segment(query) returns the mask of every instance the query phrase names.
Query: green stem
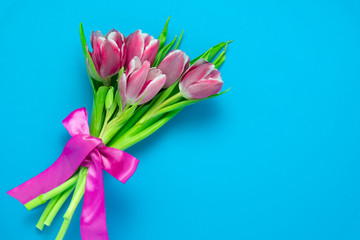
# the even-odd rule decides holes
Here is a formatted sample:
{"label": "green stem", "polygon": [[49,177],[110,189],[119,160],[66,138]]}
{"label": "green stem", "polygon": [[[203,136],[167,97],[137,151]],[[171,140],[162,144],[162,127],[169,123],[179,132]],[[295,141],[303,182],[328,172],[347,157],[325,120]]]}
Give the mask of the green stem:
{"label": "green stem", "polygon": [[174,95],[166,100],[161,104],[158,107],[155,111],[165,107],[171,105],[171,104],[176,102],[182,98],[183,98],[183,97],[181,92],[178,92],[178,93]]}
{"label": "green stem", "polygon": [[65,214],[64,215],[64,219],[71,219],[74,213],[76,208],[84,194],[86,181],[87,174],[88,168],[83,168],[80,170],[83,170],[82,176],[79,179],[78,184],[73,195],[72,200]]}
{"label": "green stem", "polygon": [[62,240],[64,237],[71,221],[72,220],[66,220],[66,218],[63,222],[63,223],[58,233],[58,235],[57,235],[55,240]]}
{"label": "green stem", "polygon": [[119,110],[118,115],[117,113],[117,117],[120,117],[122,113],[126,112],[130,107],[132,105],[126,104],[124,108]]}
{"label": "green stem", "polygon": [[136,105],[130,106],[131,105],[126,105],[124,110],[116,115],[116,117],[111,120],[104,131],[100,133],[99,138],[101,138],[104,144],[106,144],[114,137],[133,115],[137,107],[137,103]]}
{"label": "green stem", "polygon": [[[127,138],[122,139],[119,141],[117,141],[108,147],[110,147],[117,148],[123,150],[124,150],[139,142],[147,137],[164,125],[167,122],[180,112],[183,109],[177,109],[167,114],[161,119],[155,123],[151,125],[150,126],[134,135]],[[131,131],[131,130],[132,129],[128,130]]]}
{"label": "green stem", "polygon": [[25,207],[29,210],[31,210],[36,207],[46,202],[50,199],[69,188],[75,184],[78,178],[78,174],[76,174],[64,183],[48,192],[44,194],[39,195],[39,196],[25,204]]}
{"label": "green stem", "polygon": [[38,222],[36,226],[38,229],[43,230],[44,226],[44,223],[49,214],[57,202],[60,197],[61,194],[58,194],[58,195],[51,199],[47,205]]}
{"label": "green stem", "polygon": [[108,111],[106,111],[106,115],[105,120],[99,135],[100,138],[103,136],[107,129],[108,123],[107,114],[108,116]]}
{"label": "green stem", "polygon": [[[116,141],[111,143],[111,145],[120,146],[124,145],[126,148],[132,145],[141,140],[134,140],[133,137],[140,132],[147,129],[154,121],[151,120],[157,120],[159,115],[157,112],[166,107],[178,101],[182,98],[184,97],[182,95],[179,91],[178,93],[167,99],[167,100],[162,99],[160,100],[164,102],[154,103],[154,104],[140,119],[137,123],[125,132]],[[128,140],[129,138],[133,140]],[[165,94],[166,90],[165,92],[162,94]]]}
{"label": "green stem", "polygon": [[108,126],[104,131],[100,133],[99,138],[101,138],[104,144],[107,144],[112,138],[121,128],[124,125],[122,124],[117,124],[115,119],[115,121],[114,122],[110,122],[107,126]]}
{"label": "green stem", "polygon": [[51,210],[46,219],[44,223],[45,225],[50,226],[51,224],[58,212],[65,202],[70,195],[73,190],[74,190],[75,186],[73,186],[61,194],[60,198],[58,199],[56,203]]}
{"label": "green stem", "polygon": [[94,135],[95,131],[95,122],[96,116],[95,105],[95,101],[96,95],[95,93],[94,97],[92,109],[91,113],[90,124],[90,134],[93,135]]}
{"label": "green stem", "polygon": [[172,103],[175,101],[180,100],[182,96],[180,92],[167,99],[166,99],[171,93],[177,85],[177,84],[178,83],[174,84],[169,88],[163,92],[157,100],[151,107],[143,116],[138,122],[138,124],[142,124],[143,123],[152,117],[154,113],[158,111],[160,109],[167,106],[167,105]]}
{"label": "green stem", "polygon": [[63,239],[65,235],[72,218],[73,215],[78,205],[84,194],[86,181],[87,174],[88,168],[82,167],[80,170],[78,182],[71,201],[69,206],[66,212],[63,217],[64,219],[63,223],[60,229],[56,238],[56,240],[61,240]]}

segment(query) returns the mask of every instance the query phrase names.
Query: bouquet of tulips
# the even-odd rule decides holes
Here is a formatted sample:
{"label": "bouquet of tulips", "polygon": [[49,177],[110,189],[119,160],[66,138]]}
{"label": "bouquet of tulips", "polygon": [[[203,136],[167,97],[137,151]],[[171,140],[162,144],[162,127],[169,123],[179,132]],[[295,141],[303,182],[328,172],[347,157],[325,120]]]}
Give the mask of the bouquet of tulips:
{"label": "bouquet of tulips", "polygon": [[174,38],[170,43],[166,44],[168,20],[158,39],[139,30],[126,37],[117,30],[111,30],[104,36],[100,31],[92,32],[91,39],[92,53],[88,48],[81,23],[80,25],[80,36],[86,67],[92,88],[94,99],[89,126],[86,108],[76,109],[62,121],[71,136],[59,158],[43,172],[8,192],[8,194],[17,199],[29,210],[47,202],[47,205],[36,226],[41,231],[45,225],[49,226],[66,200],[72,194],[71,202],[64,216],[64,220],[56,239],[63,239],[75,211],[80,201],[84,197],[80,226],[82,239],[89,240],[97,240],[108,239],[106,224],[104,194],[102,171],[106,171],[124,184],[133,175],[139,162],[136,158],[128,154],[124,150],[149,136],[177,114],[185,107],[211,97],[218,96],[223,84],[218,68],[225,61],[225,52],[228,42],[223,42],[211,48],[196,58],[192,60],[179,48],[183,33],[178,40]]}

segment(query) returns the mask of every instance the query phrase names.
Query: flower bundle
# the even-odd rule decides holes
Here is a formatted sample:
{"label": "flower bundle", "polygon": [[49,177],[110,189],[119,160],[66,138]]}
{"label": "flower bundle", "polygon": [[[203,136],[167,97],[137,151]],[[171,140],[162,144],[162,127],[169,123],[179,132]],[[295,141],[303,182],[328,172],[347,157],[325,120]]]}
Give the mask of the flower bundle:
{"label": "flower bundle", "polygon": [[192,60],[179,48],[183,33],[178,40],[175,38],[166,45],[168,20],[158,39],[139,30],[125,38],[123,34],[114,29],[103,35],[100,31],[92,32],[90,40],[92,51],[88,48],[81,23],[80,27],[80,38],[86,66],[92,88],[94,98],[90,124],[88,125],[86,108],[77,109],[64,119],[63,123],[71,136],[59,158],[48,169],[7,193],[19,200],[29,210],[47,202],[47,205],[36,226],[41,231],[45,225],[50,226],[58,211],[72,194],[71,202],[64,216],[64,220],[56,239],[63,239],[75,211],[80,201],[84,197],[80,226],[82,239],[108,239],[105,214],[104,192],[102,175],[103,169],[120,181],[124,183],[132,176],[136,169],[139,161],[124,150],[149,136],[180,112],[184,107],[212,97],[219,96],[223,83],[218,67],[225,61],[225,53],[228,42],[223,42],[211,48],[196,58]]}

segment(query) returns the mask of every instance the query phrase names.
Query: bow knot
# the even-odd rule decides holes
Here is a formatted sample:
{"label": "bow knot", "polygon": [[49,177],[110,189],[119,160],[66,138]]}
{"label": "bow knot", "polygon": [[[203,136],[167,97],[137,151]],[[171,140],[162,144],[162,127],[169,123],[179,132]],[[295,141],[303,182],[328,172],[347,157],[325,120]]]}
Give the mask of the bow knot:
{"label": "bow knot", "polygon": [[38,175],[8,192],[9,195],[15,198],[25,205],[28,202],[38,196],[47,192],[60,185],[70,178],[80,165],[88,168],[81,219],[81,231],[82,239],[87,240],[108,240],[108,235],[106,226],[105,205],[102,170],[104,170],[121,182],[124,183],[132,176],[136,169],[139,161],[132,156],[121,150],[105,146],[101,139],[91,136],[87,120],[87,112],[85,108],[75,110],[71,113],[63,120],[63,124],[72,137],[65,146],[63,151],[58,159],[47,169]]}

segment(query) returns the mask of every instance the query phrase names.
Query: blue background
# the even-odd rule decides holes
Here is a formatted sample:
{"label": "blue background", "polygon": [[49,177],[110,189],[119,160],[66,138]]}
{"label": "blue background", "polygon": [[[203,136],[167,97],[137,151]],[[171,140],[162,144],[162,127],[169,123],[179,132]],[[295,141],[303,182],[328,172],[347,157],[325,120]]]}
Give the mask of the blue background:
{"label": "blue background", "polygon": [[[15,200],[6,195],[7,191],[47,168],[58,156],[69,137],[60,121],[74,109],[84,107],[91,108],[91,89],[87,79],[77,28],[82,21],[88,40],[91,30],[107,31],[114,27],[126,35],[140,28],[145,32],[158,36],[168,15],[172,16],[169,26],[169,38],[186,29],[181,48],[193,58],[220,41],[235,40],[229,47],[226,64],[221,68],[225,89],[231,87],[231,91],[224,95],[189,107],[155,134],[127,151],[141,160],[138,170],[125,186],[105,173],[106,209],[110,239],[255,239],[298,240],[309,239],[360,239],[360,70],[360,1],[205,1],[138,1],[86,1],[81,2],[23,1],[0,1],[1,89],[1,130],[0,221],[1,239],[54,239],[62,222],[63,209],[51,227],[41,232],[34,227],[44,207],[29,212]],[[81,214],[78,208],[65,239],[80,239],[79,219]]]}

